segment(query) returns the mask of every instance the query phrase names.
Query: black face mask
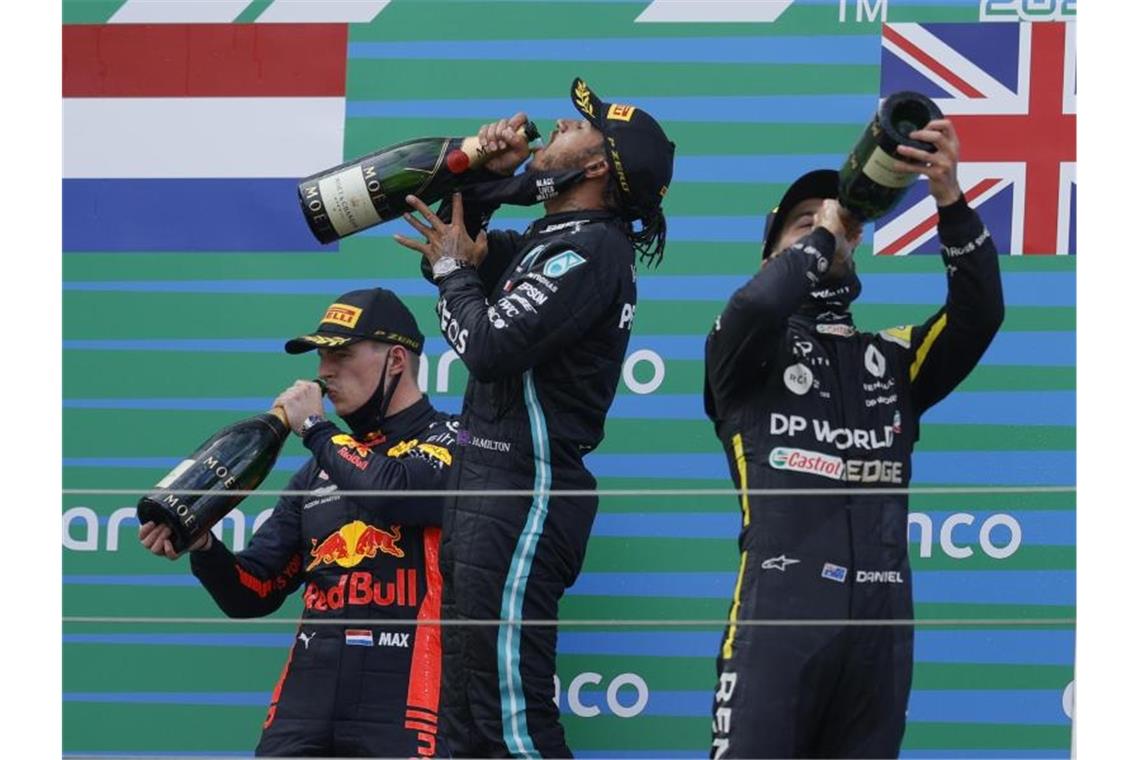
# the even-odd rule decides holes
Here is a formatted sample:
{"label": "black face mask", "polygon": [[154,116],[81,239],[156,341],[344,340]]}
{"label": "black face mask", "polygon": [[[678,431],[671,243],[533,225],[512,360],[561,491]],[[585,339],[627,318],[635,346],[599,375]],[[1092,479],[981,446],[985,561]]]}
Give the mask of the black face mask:
{"label": "black face mask", "polygon": [[360,436],[383,431],[383,423],[387,416],[387,410],[393,394],[399,383],[402,376],[402,372],[394,374],[389,380],[387,376],[387,369],[390,357],[390,349],[385,358],[381,371],[381,379],[370,398],[356,410],[350,413],[342,415],[342,419],[347,423],[354,434]]}
{"label": "black face mask", "polygon": [[493,205],[504,204],[528,206],[549,200],[583,179],[585,172],[581,169],[548,171],[529,170],[510,177],[467,184],[462,187],[463,200],[483,205]]}

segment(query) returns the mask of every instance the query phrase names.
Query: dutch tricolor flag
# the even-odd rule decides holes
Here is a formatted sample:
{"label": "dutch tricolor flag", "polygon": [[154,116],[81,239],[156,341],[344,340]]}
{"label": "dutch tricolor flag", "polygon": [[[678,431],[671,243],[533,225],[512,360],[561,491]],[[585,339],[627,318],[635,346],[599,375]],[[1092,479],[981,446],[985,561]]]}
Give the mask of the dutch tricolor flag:
{"label": "dutch tricolor flag", "polygon": [[63,31],[64,251],[191,252],[336,250],[318,244],[306,227],[296,201],[297,179],[342,162],[348,29],[345,23],[113,23],[104,25],[66,25]]}
{"label": "dutch tricolor flag", "polygon": [[351,646],[363,646],[372,647],[374,642],[372,630],[362,629],[345,629],[345,644]]}

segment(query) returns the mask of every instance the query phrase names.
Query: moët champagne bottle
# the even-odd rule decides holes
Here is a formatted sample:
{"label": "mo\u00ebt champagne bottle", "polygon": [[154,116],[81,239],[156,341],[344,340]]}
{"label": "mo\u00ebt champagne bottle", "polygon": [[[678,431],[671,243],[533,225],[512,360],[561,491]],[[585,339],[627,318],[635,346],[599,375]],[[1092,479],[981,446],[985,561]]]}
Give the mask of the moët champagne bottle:
{"label": "mo\u00ebt champagne bottle", "polygon": [[[156,484],[156,490],[140,499],[136,508],[139,523],[154,522],[167,525],[172,529],[171,544],[179,555],[200,538],[246,497],[233,491],[254,491],[271,471],[291,430],[282,407],[275,407],[268,412],[236,422],[218,431]],[[323,392],[325,388],[323,381],[317,381]]]}
{"label": "mo\u00ebt champagne bottle", "polygon": [[935,152],[935,146],[927,142],[909,138],[910,133],[943,116],[937,105],[927,96],[911,91],[901,91],[888,96],[880,105],[873,118],[839,171],[839,188],[838,199],[841,205],[863,222],[884,216],[897,204],[906,190],[917,178],[916,174],[894,171],[893,164],[895,160],[910,161],[896,152],[901,144],[931,152]]}
{"label": "mo\u00ebt champagne bottle", "polygon": [[[490,156],[481,148],[478,138],[426,137],[393,145],[303,179],[297,186],[303,213],[312,232],[321,243],[330,243],[359,231],[398,217],[409,210],[404,198],[411,193],[430,205],[461,186],[464,172],[482,165]],[[527,122],[519,131],[530,143],[539,140],[539,131],[533,122]]]}

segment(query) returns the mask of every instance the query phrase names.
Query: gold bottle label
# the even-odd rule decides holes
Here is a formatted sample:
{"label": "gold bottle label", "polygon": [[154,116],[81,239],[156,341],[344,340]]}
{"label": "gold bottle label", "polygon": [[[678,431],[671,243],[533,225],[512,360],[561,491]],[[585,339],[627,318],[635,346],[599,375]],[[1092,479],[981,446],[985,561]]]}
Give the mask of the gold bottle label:
{"label": "gold bottle label", "polygon": [[885,187],[896,188],[905,188],[913,182],[917,176],[909,173],[895,171],[893,167],[896,159],[877,145],[865,163],[862,170],[865,175],[874,182]]}
{"label": "gold bottle label", "polygon": [[373,226],[381,221],[369,194],[368,179],[365,175],[364,167],[356,165],[323,179],[318,182],[320,194],[328,216],[338,236],[343,237],[365,228]]}

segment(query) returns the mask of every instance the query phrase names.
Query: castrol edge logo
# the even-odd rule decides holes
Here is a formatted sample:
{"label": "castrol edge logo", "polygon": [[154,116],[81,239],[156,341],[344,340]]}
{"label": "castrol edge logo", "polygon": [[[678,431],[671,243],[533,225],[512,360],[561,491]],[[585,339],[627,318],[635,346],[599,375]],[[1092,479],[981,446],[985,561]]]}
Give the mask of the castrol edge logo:
{"label": "castrol edge logo", "polygon": [[769,465],[775,469],[786,470],[818,475],[837,480],[845,480],[844,460],[840,457],[794,448],[778,447],[771,450],[769,457]]}
{"label": "castrol edge logo", "polygon": [[355,327],[362,312],[361,308],[345,304],[336,303],[329,307],[321,321],[321,324],[328,323],[332,323],[350,329]]}

